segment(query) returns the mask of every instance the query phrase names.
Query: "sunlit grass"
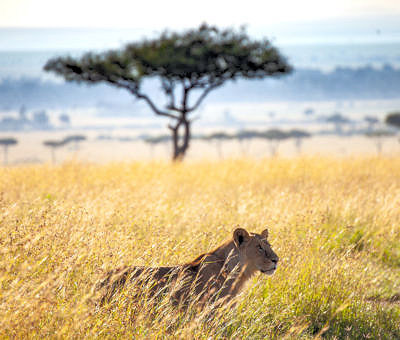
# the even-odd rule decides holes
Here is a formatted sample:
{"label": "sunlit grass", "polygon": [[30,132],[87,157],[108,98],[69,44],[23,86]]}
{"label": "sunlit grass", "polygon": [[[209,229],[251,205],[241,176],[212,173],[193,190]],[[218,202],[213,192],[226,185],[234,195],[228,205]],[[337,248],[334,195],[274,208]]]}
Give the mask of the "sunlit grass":
{"label": "sunlit grass", "polygon": [[[159,163],[126,163],[103,165],[68,163],[61,166],[31,166],[0,169],[0,337],[27,338],[59,337],[78,338],[154,338],[158,337],[207,339],[212,338],[312,338],[316,337],[400,339],[400,303],[389,299],[400,292],[400,158],[366,158],[346,159],[324,158],[301,158],[296,159],[252,160],[202,161],[179,164]],[[272,246],[281,259],[276,275],[269,277],[257,275],[242,293],[235,308],[220,313],[211,311],[181,313],[163,299],[158,306],[142,299],[139,304],[129,299],[129,289],[119,296],[117,302],[99,310],[94,309],[91,287],[103,272],[123,264],[162,265],[186,262],[226,240],[237,225],[252,231],[260,231],[268,226]]]}

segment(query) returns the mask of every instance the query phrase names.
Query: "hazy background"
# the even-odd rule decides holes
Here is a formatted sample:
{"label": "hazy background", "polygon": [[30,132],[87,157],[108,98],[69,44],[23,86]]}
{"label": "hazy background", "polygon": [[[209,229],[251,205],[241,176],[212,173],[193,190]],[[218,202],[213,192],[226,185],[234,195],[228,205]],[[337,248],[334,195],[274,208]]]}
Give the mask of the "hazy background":
{"label": "hazy background", "polygon": [[[287,77],[257,81],[237,81],[211,93],[198,112],[193,128],[195,134],[223,131],[231,132],[243,129],[277,128],[284,129],[299,128],[312,132],[314,136],[305,149],[340,153],[363,152],[375,152],[375,146],[362,133],[371,128],[364,117],[375,117],[379,122],[372,128],[384,129],[383,120],[386,114],[400,109],[400,4],[396,1],[339,1],[332,3],[317,1],[307,1],[297,4],[285,0],[271,6],[259,1],[247,1],[245,8],[241,2],[223,1],[216,3],[208,1],[189,6],[181,1],[150,1],[143,3],[116,1],[107,5],[91,1],[13,1],[3,0],[0,5],[0,136],[14,136],[20,140],[11,159],[15,161],[45,161],[49,158],[41,143],[44,139],[78,132],[87,135],[86,148],[82,146],[81,157],[96,160],[96,148],[116,150],[109,142],[124,139],[133,143],[138,136],[166,133],[168,121],[153,114],[149,108],[125,92],[106,85],[91,86],[66,83],[61,79],[41,71],[48,58],[61,55],[79,56],[84,52],[117,48],[130,41],[154,36],[165,29],[178,30],[197,26],[204,21],[221,27],[246,25],[248,33],[255,38],[267,37],[277,46],[295,68],[294,73]],[[136,152],[131,152],[133,145],[119,144],[121,159],[150,155],[155,158],[154,153],[135,145]],[[349,124],[339,130],[328,118],[339,114],[348,119]],[[162,100],[157,83],[148,82],[145,86],[153,99]],[[387,139],[385,151],[396,152],[398,146],[394,137]],[[331,138],[338,134],[352,136],[352,142]],[[234,156],[240,151],[231,143],[226,154]],[[157,150],[155,155],[161,156],[168,155],[168,145]],[[296,150],[288,145],[281,148],[283,154],[293,154]],[[20,125],[21,117],[36,122],[28,127]],[[254,154],[262,156],[265,146],[257,145]],[[198,147],[198,154],[204,156],[203,147]],[[196,144],[189,153],[196,154]]]}

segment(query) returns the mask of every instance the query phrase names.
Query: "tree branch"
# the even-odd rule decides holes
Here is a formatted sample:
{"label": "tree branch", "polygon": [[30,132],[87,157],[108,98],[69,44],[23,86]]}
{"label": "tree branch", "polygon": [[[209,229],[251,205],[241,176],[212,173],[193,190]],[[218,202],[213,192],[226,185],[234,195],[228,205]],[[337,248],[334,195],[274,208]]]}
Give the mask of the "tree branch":
{"label": "tree branch", "polygon": [[174,85],[173,81],[170,81],[172,80],[162,78],[161,81],[162,87],[166,95],[170,98],[170,102],[167,107],[170,110],[177,111],[175,112],[180,112],[180,111],[175,105]]}
{"label": "tree branch", "polygon": [[177,120],[180,119],[179,117],[170,113],[161,110],[157,108],[157,107],[149,97],[139,92],[139,86],[137,83],[133,84],[130,82],[126,81],[122,81],[118,79],[116,80],[109,76],[110,77],[104,77],[104,81],[111,83],[117,87],[126,89],[135,96],[139,99],[142,99],[148,104],[155,114]]}
{"label": "tree branch", "polygon": [[193,85],[186,86],[185,82],[186,81],[182,80],[182,86],[183,90],[182,97],[182,108],[184,112],[184,115],[186,115],[187,109],[187,105],[188,93],[192,87]]}
{"label": "tree branch", "polygon": [[210,92],[214,89],[222,85],[223,84],[222,80],[221,82],[217,82],[213,84],[212,84],[206,88],[197,100],[193,107],[187,109],[187,111],[188,113],[196,110],[204,99],[208,94]]}
{"label": "tree branch", "polygon": [[135,91],[135,92],[130,91],[139,99],[143,99],[150,107],[154,112],[155,114],[166,117],[171,118],[177,120],[179,119],[179,117],[167,112],[159,110],[156,106],[148,96]]}

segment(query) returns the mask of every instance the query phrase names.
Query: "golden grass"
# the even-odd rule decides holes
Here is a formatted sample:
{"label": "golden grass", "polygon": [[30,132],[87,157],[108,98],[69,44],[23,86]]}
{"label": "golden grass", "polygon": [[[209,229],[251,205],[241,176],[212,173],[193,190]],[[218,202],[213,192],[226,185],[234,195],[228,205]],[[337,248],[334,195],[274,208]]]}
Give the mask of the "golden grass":
{"label": "golden grass", "polygon": [[[95,165],[69,163],[54,167],[42,165],[0,169],[0,338],[197,338],[335,338],[400,338],[400,304],[394,297],[400,293],[400,158],[298,158],[298,159],[203,161],[176,164],[148,162]],[[165,301],[158,307],[130,301],[129,294],[122,294],[118,302],[101,310],[94,310],[92,303],[91,287],[103,272],[123,264],[162,265],[186,262],[215,247],[228,238],[237,224],[251,231],[260,231],[268,225],[272,246],[281,259],[276,274],[271,277],[257,275],[239,297],[237,308],[211,315],[177,312]]]}

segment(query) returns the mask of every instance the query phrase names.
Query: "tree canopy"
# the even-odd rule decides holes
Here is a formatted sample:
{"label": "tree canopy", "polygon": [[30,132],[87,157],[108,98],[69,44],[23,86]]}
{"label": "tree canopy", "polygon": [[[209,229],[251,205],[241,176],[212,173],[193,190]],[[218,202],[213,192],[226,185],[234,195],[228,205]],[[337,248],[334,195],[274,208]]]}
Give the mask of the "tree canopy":
{"label": "tree canopy", "polygon": [[14,138],[0,138],[0,145],[6,146],[15,145],[19,142]]}
{"label": "tree canopy", "polygon": [[4,146],[3,147],[3,149],[4,157],[3,164],[6,165],[8,164],[8,147],[11,146],[18,144],[18,143],[17,139],[13,138],[0,138],[0,145]]}
{"label": "tree canopy", "polygon": [[[204,24],[198,28],[180,32],[165,31],[155,38],[131,43],[120,49],[97,53],[89,52],[79,58],[61,57],[50,59],[43,68],[62,76],[68,81],[95,83],[104,82],[128,90],[131,94],[147,103],[155,114],[171,119],[170,127],[174,149],[173,159],[178,159],[184,156],[189,146],[191,117],[191,113],[199,107],[206,96],[213,90],[221,86],[230,80],[243,79],[260,79],[270,76],[282,75],[290,72],[292,68],[268,40],[252,40],[244,30],[222,29]],[[161,106],[144,92],[142,84],[144,79],[155,78],[159,80],[166,99],[165,105]]]}
{"label": "tree canopy", "polygon": [[387,115],[385,119],[386,124],[391,125],[395,127],[400,128],[400,112],[392,112]]}

